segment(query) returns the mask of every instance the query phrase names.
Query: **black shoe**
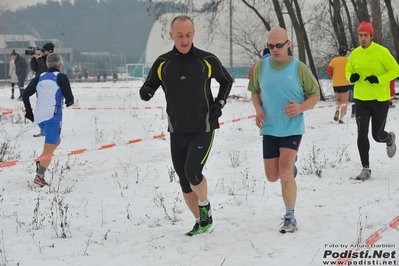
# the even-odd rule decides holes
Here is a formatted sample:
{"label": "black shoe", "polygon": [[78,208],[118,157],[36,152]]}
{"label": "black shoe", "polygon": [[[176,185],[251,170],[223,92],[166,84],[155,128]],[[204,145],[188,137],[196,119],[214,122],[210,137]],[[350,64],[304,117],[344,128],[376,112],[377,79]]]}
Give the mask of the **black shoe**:
{"label": "black shoe", "polygon": [[14,99],[14,98],[13,94],[10,99]]}
{"label": "black shoe", "polygon": [[192,229],[193,230],[188,231],[190,232],[185,233],[185,236],[193,236],[199,234],[200,234],[204,231],[201,230],[198,222],[196,222]]}
{"label": "black shoe", "polygon": [[340,119],[338,123],[341,124],[346,124],[341,120]]}
{"label": "black shoe", "polygon": [[295,177],[296,177],[298,172],[297,169],[296,165],[294,164],[292,171],[292,173],[295,179]]}
{"label": "black shoe", "polygon": [[38,137],[45,136],[44,133],[41,132],[38,134],[33,135],[33,137]]}

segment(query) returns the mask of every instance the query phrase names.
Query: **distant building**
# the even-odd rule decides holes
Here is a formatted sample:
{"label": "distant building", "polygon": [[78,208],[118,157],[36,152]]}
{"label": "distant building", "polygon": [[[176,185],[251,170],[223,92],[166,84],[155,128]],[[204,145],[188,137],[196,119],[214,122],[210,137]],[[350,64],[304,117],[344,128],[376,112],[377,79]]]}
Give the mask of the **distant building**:
{"label": "distant building", "polygon": [[[198,13],[192,15],[188,14],[189,17],[193,18],[195,30],[195,34],[193,43],[195,47],[215,54],[226,68],[228,71],[230,66],[230,44],[226,37],[224,37],[222,33],[215,31],[211,36],[209,33],[207,21],[205,21],[203,17],[197,17]],[[161,16],[154,24],[150,32],[146,46],[145,59],[145,67],[147,68],[151,66],[158,56],[171,50],[173,46],[173,42],[169,36],[171,20],[178,14],[175,13],[169,13]],[[243,49],[240,45],[233,44],[233,68],[245,66],[249,68],[253,63],[253,61]],[[225,21],[220,23],[228,25],[229,20],[228,16],[220,16],[225,18]]]}
{"label": "distant building", "polygon": [[30,47],[36,47],[41,48],[45,43],[50,42],[54,44],[55,48],[55,52],[60,54],[63,58],[64,62],[73,62],[73,49],[66,47],[62,47],[58,39],[37,39],[36,37],[29,35],[20,35],[8,34],[4,34],[0,36],[0,52],[0,60],[3,62],[9,62],[11,53],[14,49],[18,54],[25,55],[25,51]]}

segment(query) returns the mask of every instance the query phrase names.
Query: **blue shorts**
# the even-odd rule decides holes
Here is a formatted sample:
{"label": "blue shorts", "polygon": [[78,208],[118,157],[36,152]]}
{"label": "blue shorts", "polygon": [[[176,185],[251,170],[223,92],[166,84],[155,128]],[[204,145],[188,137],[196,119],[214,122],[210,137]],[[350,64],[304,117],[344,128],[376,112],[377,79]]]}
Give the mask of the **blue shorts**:
{"label": "blue shorts", "polygon": [[38,124],[38,125],[42,132],[44,132],[45,136],[45,143],[57,145],[59,141],[61,132],[62,125],[62,121],[58,120],[53,120],[49,119],[51,120],[44,121]]}
{"label": "blue shorts", "polygon": [[302,139],[302,135],[296,135],[284,137],[277,137],[269,135],[263,135],[263,158],[265,159],[269,159],[276,158],[280,156],[280,148],[287,148],[292,149],[296,151],[298,151],[301,140]]}

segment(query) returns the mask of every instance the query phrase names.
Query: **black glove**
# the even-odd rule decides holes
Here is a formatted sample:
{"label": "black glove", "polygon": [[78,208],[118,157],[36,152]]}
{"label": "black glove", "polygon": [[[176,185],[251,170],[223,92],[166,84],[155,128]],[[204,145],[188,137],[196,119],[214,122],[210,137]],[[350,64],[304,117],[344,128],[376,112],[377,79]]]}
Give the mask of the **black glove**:
{"label": "black glove", "polygon": [[353,73],[350,78],[350,82],[353,83],[359,80],[360,77],[358,73]]}
{"label": "black glove", "polygon": [[216,102],[212,103],[210,112],[210,116],[213,118],[219,118],[222,114],[222,107],[220,103]]}
{"label": "black glove", "polygon": [[369,81],[371,84],[378,83],[379,83],[379,82],[378,78],[374,75],[371,75],[367,77],[366,76],[365,81]]}
{"label": "black glove", "polygon": [[34,116],[32,110],[26,110],[25,117],[27,119],[33,122],[34,122]]}
{"label": "black glove", "polygon": [[142,87],[139,92],[140,94],[141,99],[145,101],[149,101],[153,96],[155,94],[155,90],[150,87],[146,85],[147,86]]}

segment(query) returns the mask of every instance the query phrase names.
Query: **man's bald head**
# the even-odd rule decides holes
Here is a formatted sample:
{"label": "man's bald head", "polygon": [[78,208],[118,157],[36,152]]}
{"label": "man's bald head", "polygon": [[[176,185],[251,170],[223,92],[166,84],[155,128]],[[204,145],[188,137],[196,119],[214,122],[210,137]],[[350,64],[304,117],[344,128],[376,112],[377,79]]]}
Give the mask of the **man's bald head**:
{"label": "man's bald head", "polygon": [[284,41],[288,40],[288,35],[286,30],[280,27],[275,27],[270,30],[268,36],[268,41],[270,41],[270,39],[276,39],[284,40]]}
{"label": "man's bald head", "polygon": [[270,50],[270,53],[273,59],[278,62],[282,62],[286,61],[290,59],[290,57],[288,53],[288,50],[290,46],[290,42],[288,39],[288,35],[286,30],[280,27],[275,27],[270,30],[268,34],[268,43],[267,45]]}

